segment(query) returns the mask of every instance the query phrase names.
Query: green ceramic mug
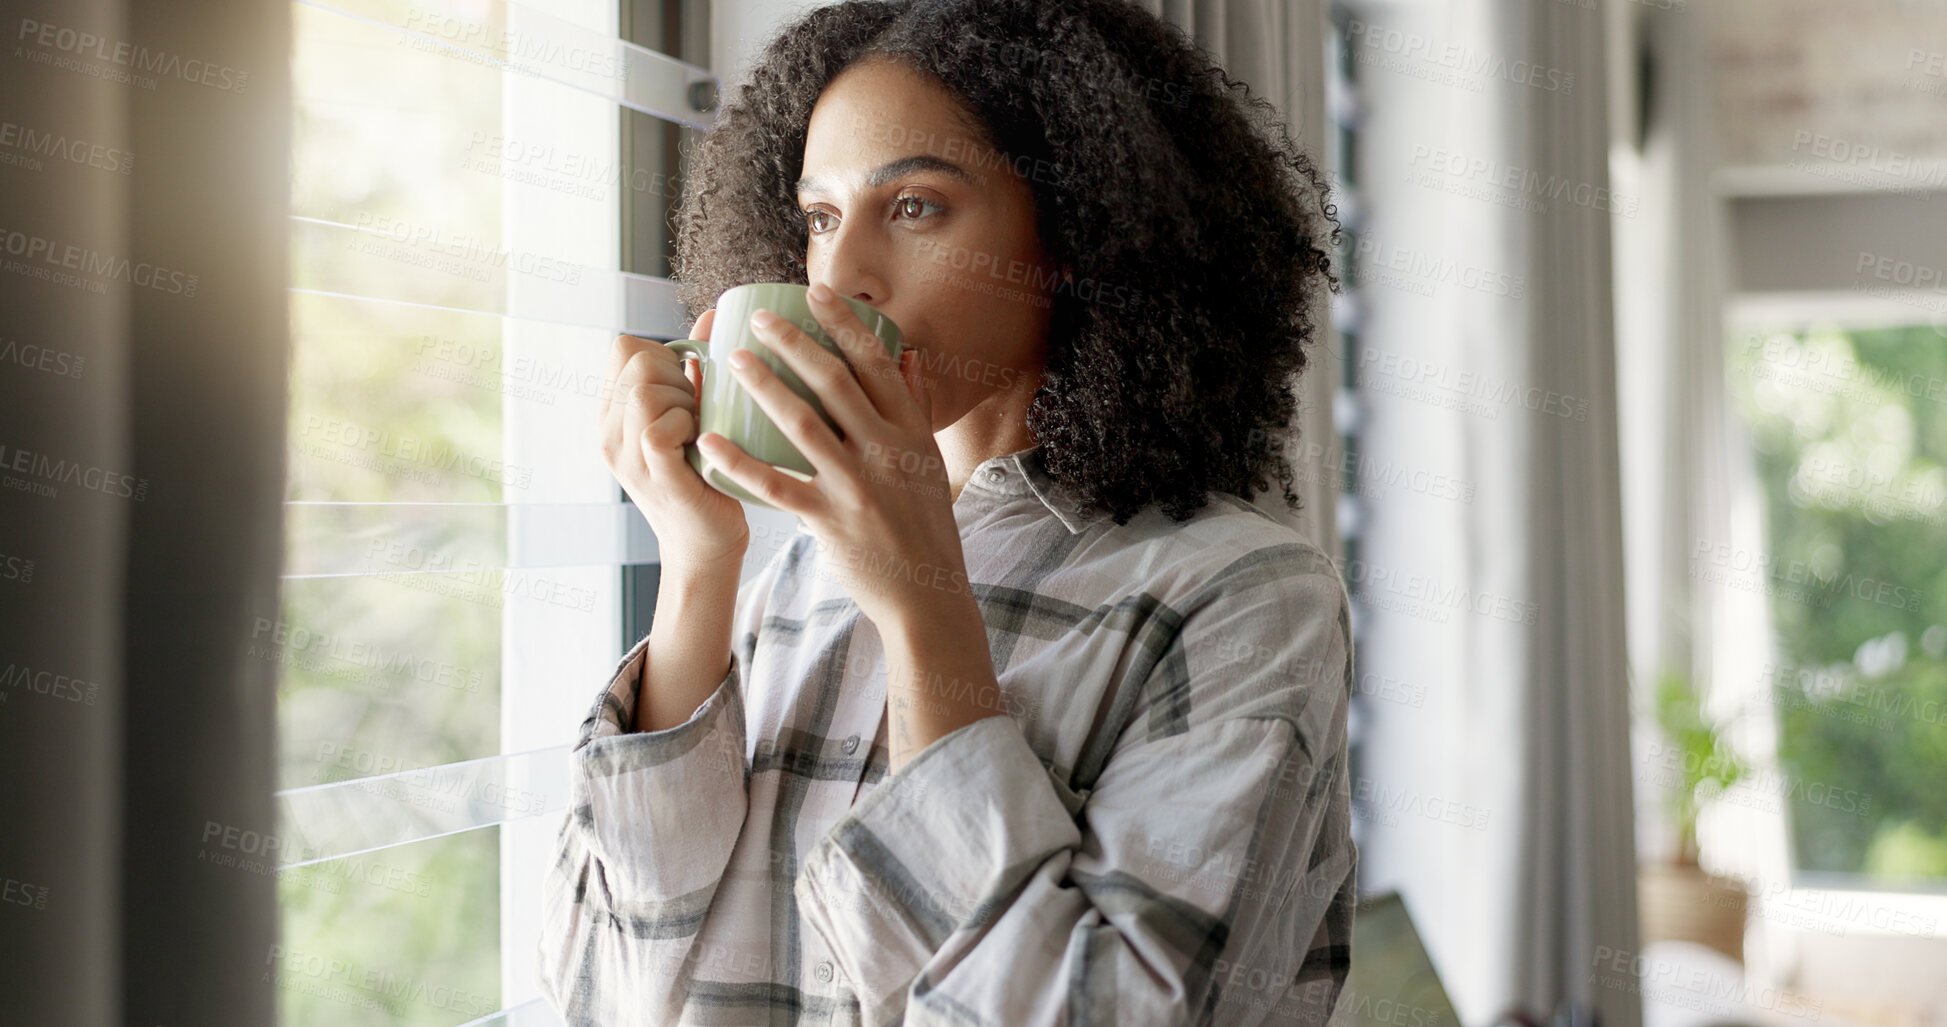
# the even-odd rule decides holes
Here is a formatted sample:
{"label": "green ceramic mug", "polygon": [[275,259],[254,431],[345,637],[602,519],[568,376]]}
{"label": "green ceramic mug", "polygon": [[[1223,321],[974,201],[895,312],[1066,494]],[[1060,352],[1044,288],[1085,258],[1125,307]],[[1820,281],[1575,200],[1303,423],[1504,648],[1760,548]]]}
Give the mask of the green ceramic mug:
{"label": "green ceramic mug", "polygon": [[[749,321],[757,310],[769,310],[791,322],[850,367],[842,351],[818,323],[807,297],[808,286],[791,283],[752,283],[731,288],[719,295],[710,340],[675,340],[664,345],[682,355],[694,357],[703,363],[698,433],[715,432],[731,440],[753,456],[804,482],[812,479],[815,468],[732,375],[726,359],[738,348],[752,352],[782,381],[809,404],[836,434],[840,430],[813,390],[757,336]],[[754,496],[710,463],[693,441],[685,445],[686,459],[704,480],[726,495],[768,508],[772,505]],[[883,342],[896,365],[903,345],[901,329],[888,317],[862,301],[846,298],[863,323]]]}

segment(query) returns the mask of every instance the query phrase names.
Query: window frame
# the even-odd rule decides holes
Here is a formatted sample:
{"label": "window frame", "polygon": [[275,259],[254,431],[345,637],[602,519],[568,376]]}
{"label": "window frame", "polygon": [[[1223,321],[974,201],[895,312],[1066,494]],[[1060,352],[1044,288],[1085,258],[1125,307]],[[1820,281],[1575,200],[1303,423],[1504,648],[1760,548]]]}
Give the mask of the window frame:
{"label": "window frame", "polygon": [[[1934,925],[1925,937],[1938,938],[1947,920],[1947,882],[1934,889],[1895,890],[1863,873],[1801,870],[1793,840],[1790,802],[1780,802],[1775,814],[1727,802],[1709,804],[1699,813],[1699,832],[1708,832],[1710,849],[1725,864],[1756,875],[1754,931],[1899,937],[1916,935],[1895,925],[1924,922]],[[1721,343],[1761,329],[1806,328],[1815,323],[1843,331],[1911,325],[1928,320],[1921,313],[1894,300],[1815,290],[1788,293],[1738,294],[1726,297]],[[1743,711],[1744,717],[1730,729],[1744,753],[1773,754],[1782,740],[1766,671],[1777,659],[1768,598],[1742,595],[1732,600],[1763,620],[1762,645],[1726,644],[1712,653],[1713,707]],[[1732,510],[1756,510],[1764,501],[1738,413],[1727,401],[1722,411],[1727,466],[1737,469],[1727,484]],[[1735,551],[1767,552],[1766,526],[1755,518],[1733,515],[1723,534]],[[1831,933],[1812,924],[1822,918],[1830,924]],[[1728,392],[1729,380],[1717,384]]]}

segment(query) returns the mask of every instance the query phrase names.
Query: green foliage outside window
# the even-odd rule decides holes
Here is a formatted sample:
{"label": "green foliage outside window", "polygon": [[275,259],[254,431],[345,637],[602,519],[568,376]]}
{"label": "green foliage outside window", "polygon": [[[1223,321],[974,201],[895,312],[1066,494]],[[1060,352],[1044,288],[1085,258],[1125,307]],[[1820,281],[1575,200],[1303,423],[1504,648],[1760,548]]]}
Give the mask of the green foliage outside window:
{"label": "green foliage outside window", "polygon": [[1780,724],[1778,762],[1798,870],[1863,875],[1876,887],[1931,888],[1947,882],[1947,587],[1947,337],[1923,325],[1847,332],[1811,331],[1732,339],[1728,355],[1730,388],[1749,430],[1765,501],[1767,551],[1750,578],[1767,592],[1777,647],[1768,677]]}
{"label": "green foliage outside window", "polygon": [[[429,575],[366,573],[361,567],[334,567],[336,575],[286,579],[280,592],[284,640],[263,631],[251,655],[278,663],[279,788],[306,787],[494,755],[500,751],[501,608],[423,587]],[[301,503],[495,503],[505,500],[499,482],[387,453],[405,447],[346,443],[353,432],[491,460],[501,456],[503,420],[498,394],[427,372],[419,363],[426,338],[451,339],[479,351],[499,350],[500,318],[445,309],[466,306],[464,293],[418,307],[351,298],[386,295],[391,265],[352,252],[345,232],[298,223],[292,233],[290,448],[286,500]],[[276,989],[279,1023],[290,1027],[404,1024],[449,1027],[500,1009],[500,830],[484,828],[279,871],[280,939],[262,968]],[[411,222],[493,241],[501,222],[501,180],[465,169],[465,145],[473,132],[498,131],[502,111],[499,69],[402,44],[404,37],[321,8],[295,5],[292,214],[317,221],[356,225],[361,217]]]}

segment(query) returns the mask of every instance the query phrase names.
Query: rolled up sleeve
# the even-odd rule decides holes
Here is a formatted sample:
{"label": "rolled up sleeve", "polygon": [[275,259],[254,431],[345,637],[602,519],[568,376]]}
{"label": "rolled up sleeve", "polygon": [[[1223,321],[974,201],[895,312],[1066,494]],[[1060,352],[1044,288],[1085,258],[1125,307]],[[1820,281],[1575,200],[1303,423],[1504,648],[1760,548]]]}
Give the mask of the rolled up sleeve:
{"label": "rolled up sleeve", "polygon": [[811,851],[796,887],[806,918],[833,949],[871,1024],[1204,1024],[1325,1023],[1342,985],[1350,953],[1345,912],[1353,869],[1344,732],[1350,685],[1345,595],[1336,573],[1296,547],[1227,573],[1184,603],[1188,610],[1141,685],[1140,698],[1093,790],[1074,794],[1039,761],[1017,723],[1006,715],[984,718],[938,739],[861,799]]}
{"label": "rolled up sleeve", "polygon": [[733,652],[728,672],[708,699],[684,723],[656,731],[629,732],[622,726],[633,722],[643,645],[637,645],[633,660],[599,698],[595,718],[574,750],[570,815],[602,869],[608,888],[632,905],[636,914],[653,917],[659,933],[679,930],[685,921],[698,921],[744,822],[747,798],[747,765],[744,758],[745,723],[738,656]]}

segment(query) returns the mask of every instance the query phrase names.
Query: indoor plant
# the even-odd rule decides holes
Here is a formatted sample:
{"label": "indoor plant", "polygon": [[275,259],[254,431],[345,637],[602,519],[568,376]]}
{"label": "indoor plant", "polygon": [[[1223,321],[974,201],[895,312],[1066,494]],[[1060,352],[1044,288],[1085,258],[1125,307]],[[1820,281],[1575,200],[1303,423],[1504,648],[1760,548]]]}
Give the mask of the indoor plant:
{"label": "indoor plant", "polygon": [[1700,867],[1696,827],[1699,808],[1744,778],[1749,769],[1724,738],[1722,724],[1706,720],[1697,688],[1687,674],[1667,671],[1659,677],[1655,698],[1655,719],[1664,736],[1663,758],[1658,761],[1658,782],[1671,786],[1668,808],[1676,840],[1675,851],[1668,861],[1643,863],[1639,869],[1639,906],[1642,944],[1663,940],[1683,940],[1705,945],[1742,962],[1744,926],[1749,897],[1745,886],[1736,879],[1707,873]]}

